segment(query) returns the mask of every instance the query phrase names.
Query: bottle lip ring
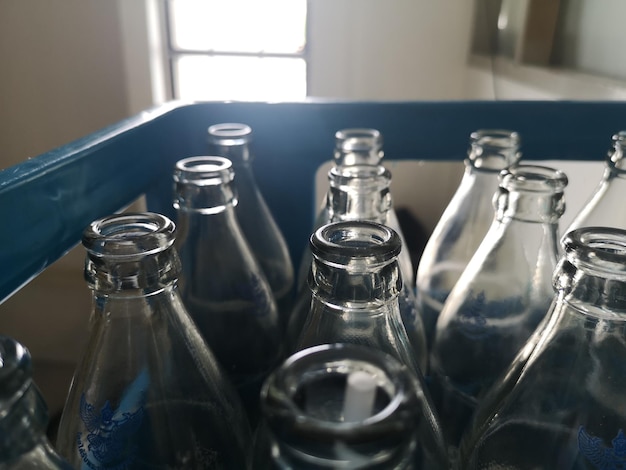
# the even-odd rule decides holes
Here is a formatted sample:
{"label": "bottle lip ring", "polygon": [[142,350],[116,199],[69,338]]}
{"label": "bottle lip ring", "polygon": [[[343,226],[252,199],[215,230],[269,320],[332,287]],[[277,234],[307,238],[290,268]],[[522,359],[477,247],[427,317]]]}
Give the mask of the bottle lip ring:
{"label": "bottle lip ring", "polygon": [[252,129],[249,125],[241,123],[219,123],[208,127],[207,130],[209,144],[222,147],[232,147],[245,146],[252,141]]}
{"label": "bottle lip ring", "polygon": [[594,226],[590,227],[583,227],[575,229],[566,234],[561,243],[567,260],[574,265],[584,264],[598,270],[621,277],[626,276],[626,230],[612,227],[605,227]]}
{"label": "bottle lip ring", "polygon": [[[356,427],[374,429],[386,423],[394,413],[405,403],[414,403],[417,399],[414,381],[408,369],[393,357],[381,351],[357,344],[341,343],[315,345],[292,354],[278,369],[273,372],[265,383],[261,392],[262,398],[271,395],[280,401],[280,406],[289,408],[298,417],[291,424],[297,429],[317,431],[332,438],[339,436],[350,437]],[[358,364],[366,364],[383,373],[385,378],[379,376],[377,388],[382,388],[380,383],[383,379],[393,390],[387,390],[389,400],[381,409],[362,421],[327,421],[311,415],[294,401],[294,397],[300,389],[293,379],[294,376],[313,378],[315,370],[326,372],[331,369],[347,378],[350,372],[359,371]],[[348,365],[338,365],[343,361],[354,361],[355,366],[353,371]],[[287,390],[278,395],[269,389]],[[417,405],[409,407],[413,413]],[[408,428],[412,425],[407,423]]]}
{"label": "bottle lip ring", "polygon": [[[369,139],[373,141],[378,142],[382,145],[382,135],[380,131],[376,129],[372,128],[360,128],[347,128],[336,131],[335,136],[336,141],[339,142],[351,139]],[[338,147],[342,147],[339,144]]]}
{"label": "bottle lip ring", "polygon": [[224,156],[210,156],[193,156],[181,159],[176,162],[173,177],[175,182],[184,184],[205,185],[213,185],[232,181],[234,178],[233,162]]}
{"label": "bottle lip ring", "polygon": [[374,259],[378,261],[388,261],[399,255],[401,248],[401,241],[398,234],[391,228],[375,222],[360,220],[332,222],[317,229],[310,237],[310,246],[313,256],[322,261],[343,263],[351,259]]}
{"label": "bottle lip ring", "polygon": [[111,215],[95,220],[85,229],[82,239],[82,243],[90,256],[120,259],[140,257],[161,252],[170,248],[175,240],[175,225],[166,215],[150,212],[130,212]]}
{"label": "bottle lip ring", "polygon": [[470,134],[470,140],[474,142],[483,139],[492,139],[498,142],[501,140],[504,141],[509,141],[518,147],[521,141],[520,135],[518,132],[507,129],[497,128],[486,128],[484,129],[478,129],[474,131]]}
{"label": "bottle lip ring", "polygon": [[335,166],[328,171],[328,178],[331,186],[335,186],[352,185],[358,187],[368,187],[375,186],[388,187],[391,183],[392,176],[390,171],[380,164],[376,166],[364,164],[354,164],[356,165],[343,166],[339,167]]}
{"label": "bottle lip ring", "polygon": [[561,170],[546,166],[531,164],[520,164],[501,171],[499,176],[500,182],[500,187],[509,190],[520,190],[528,192],[545,193],[562,193],[568,184],[568,179],[565,173]]}
{"label": "bottle lip ring", "polygon": [[382,151],[383,141],[383,136],[379,130],[371,128],[348,128],[339,130],[335,134],[335,150],[334,161],[348,160],[348,162],[353,160],[359,163],[363,158],[355,157],[354,159],[346,158],[344,154],[369,154],[365,159],[373,165],[378,164],[384,155]]}

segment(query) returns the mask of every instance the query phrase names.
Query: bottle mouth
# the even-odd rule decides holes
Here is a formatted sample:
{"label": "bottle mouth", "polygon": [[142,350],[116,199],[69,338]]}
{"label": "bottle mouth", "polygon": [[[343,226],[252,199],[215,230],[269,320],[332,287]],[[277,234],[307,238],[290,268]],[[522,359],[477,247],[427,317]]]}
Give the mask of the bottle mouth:
{"label": "bottle mouth", "polygon": [[335,150],[334,157],[336,165],[340,166],[363,165],[379,165],[384,155],[382,150],[383,142],[382,134],[377,129],[359,128],[350,128],[340,130],[335,133]]}
{"label": "bottle mouth", "polygon": [[621,131],[612,136],[613,147],[609,152],[606,161],[606,163],[610,171],[616,175],[622,177],[626,174],[626,158],[623,157],[626,149],[626,131]]}
{"label": "bottle mouth", "polygon": [[223,146],[236,146],[245,144],[251,141],[252,134],[252,130],[250,126],[242,123],[222,123],[209,126],[208,131],[209,139],[213,142]]}
{"label": "bottle mouth", "polygon": [[562,245],[567,259],[571,264],[578,266],[582,264],[604,273],[613,278],[620,278],[626,281],[626,230],[607,227],[582,227],[569,232],[562,240]]}
{"label": "bottle mouth", "polygon": [[373,263],[387,262],[397,257],[401,249],[401,242],[398,234],[392,229],[384,225],[367,221],[342,221],[325,225],[314,232],[310,239],[310,245],[313,256],[323,262],[327,262],[343,264],[352,260],[361,260]]}
{"label": "bottle mouth", "polygon": [[491,172],[498,172],[514,165],[521,159],[521,153],[519,152],[520,138],[519,134],[511,130],[499,129],[483,129],[473,132],[470,136],[470,149],[468,155],[468,160],[473,167],[482,171]]}
{"label": "bottle mouth", "polygon": [[[292,415],[287,424],[290,428],[280,430],[297,440],[300,434],[309,436],[314,435],[320,440],[333,443],[338,439],[348,442],[384,437],[394,428],[397,435],[405,435],[416,427],[417,419],[416,395],[408,369],[395,359],[377,350],[353,344],[326,344],[305,349],[291,356],[266,381],[261,393],[264,410],[271,426],[282,427],[281,418]],[[361,376],[358,381],[351,380],[357,375]]]}
{"label": "bottle mouth", "polygon": [[170,219],[161,214],[147,212],[143,213],[127,213],[111,215],[92,222],[84,231],[82,242],[89,255],[96,257],[119,258],[134,258],[165,251],[171,247],[175,239],[175,225]]}
{"label": "bottle mouth", "polygon": [[541,193],[562,193],[568,182],[567,176],[560,170],[544,166],[522,164],[502,171],[500,174],[500,186],[510,191],[523,191]]}
{"label": "bottle mouth", "polygon": [[198,186],[208,186],[217,185],[230,182],[234,179],[234,172],[231,160],[224,157],[216,156],[195,156],[182,159],[176,163],[173,177],[175,182],[179,184],[190,184]]}

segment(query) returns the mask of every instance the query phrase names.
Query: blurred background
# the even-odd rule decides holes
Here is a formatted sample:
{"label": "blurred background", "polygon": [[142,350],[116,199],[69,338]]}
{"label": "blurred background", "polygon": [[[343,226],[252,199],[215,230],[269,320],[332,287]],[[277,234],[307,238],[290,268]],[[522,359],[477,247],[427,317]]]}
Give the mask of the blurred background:
{"label": "blurred background", "polygon": [[[195,100],[299,100],[309,98],[351,100],[622,100],[626,95],[626,65],[621,12],[626,14],[626,3],[621,0],[388,0],[285,0],[281,1],[137,0],[0,1],[0,168],[6,168],[172,99]],[[35,376],[54,415],[61,410],[74,366],[84,344],[91,296],[82,278],[83,251],[79,246],[0,306],[0,331],[27,344],[35,359]],[[393,192],[396,204],[429,234],[459,182],[463,169],[462,162],[394,162],[390,155],[387,164],[394,175]],[[606,135],[606,147],[589,156],[590,163],[557,163],[570,176],[565,223],[573,217],[601,177],[603,162],[614,128]],[[324,191],[325,167],[317,173],[320,191]],[[329,160],[332,156],[333,136],[328,136]]]}

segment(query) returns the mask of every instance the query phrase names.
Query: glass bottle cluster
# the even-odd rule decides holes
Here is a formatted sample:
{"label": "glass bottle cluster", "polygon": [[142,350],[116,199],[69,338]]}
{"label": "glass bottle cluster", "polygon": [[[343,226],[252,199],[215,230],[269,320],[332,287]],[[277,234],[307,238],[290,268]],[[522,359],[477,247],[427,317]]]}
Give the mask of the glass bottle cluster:
{"label": "glass bottle cluster", "polygon": [[286,242],[254,180],[251,127],[226,122],[208,127],[209,155],[181,158],[173,170],[175,221],[155,212],[123,213],[96,220],[84,231],[85,278],[94,298],[87,349],[73,376],[54,449],[44,436],[46,408],[30,376],[29,352],[8,337],[0,339],[0,427],[19,440],[0,439],[0,463],[10,468],[303,469],[342,468],[401,469],[618,469],[626,465],[623,366],[626,362],[626,224],[622,224],[624,133],[615,134],[602,181],[561,239],[558,225],[565,208],[566,175],[561,170],[523,162],[520,135],[509,130],[480,130],[472,133],[462,181],[424,249],[418,266],[413,267],[397,216],[390,191],[391,173],[384,167],[382,135],[377,129],[342,129],[335,136],[334,164],[328,173],[328,191],[314,221],[308,247],[295,271]]}

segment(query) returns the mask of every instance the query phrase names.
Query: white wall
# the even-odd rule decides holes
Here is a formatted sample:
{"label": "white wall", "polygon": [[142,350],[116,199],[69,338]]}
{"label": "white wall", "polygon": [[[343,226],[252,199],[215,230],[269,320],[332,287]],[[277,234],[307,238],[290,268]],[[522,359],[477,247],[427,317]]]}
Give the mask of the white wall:
{"label": "white wall", "polygon": [[464,67],[469,41],[473,3],[467,0],[391,0],[382,2],[378,0],[317,0],[309,2],[309,95],[316,96],[355,99],[416,100],[464,99]]}

